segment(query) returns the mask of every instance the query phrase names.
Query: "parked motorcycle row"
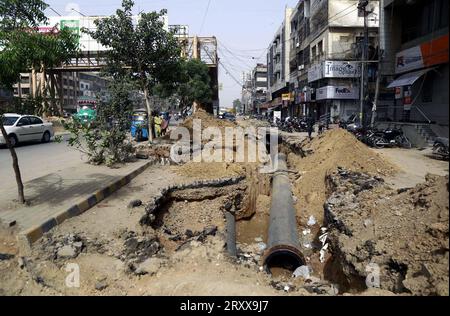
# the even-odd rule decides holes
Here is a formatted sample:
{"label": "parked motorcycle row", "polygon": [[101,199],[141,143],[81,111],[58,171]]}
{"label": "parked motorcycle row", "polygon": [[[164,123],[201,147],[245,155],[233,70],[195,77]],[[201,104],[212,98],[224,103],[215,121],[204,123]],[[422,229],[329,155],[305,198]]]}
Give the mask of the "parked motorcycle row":
{"label": "parked motorcycle row", "polygon": [[447,138],[438,137],[440,138],[436,138],[436,139],[433,146],[433,154],[442,159],[449,160],[449,139]]}
{"label": "parked motorcycle row", "polygon": [[399,129],[390,129],[380,130],[373,128],[363,128],[360,124],[356,123],[348,124],[348,126],[344,123],[339,126],[346,129],[354,134],[357,138],[357,139],[371,147],[379,149],[384,148],[395,147],[408,148],[408,149],[412,148],[412,145],[408,138],[405,136],[403,130]]}

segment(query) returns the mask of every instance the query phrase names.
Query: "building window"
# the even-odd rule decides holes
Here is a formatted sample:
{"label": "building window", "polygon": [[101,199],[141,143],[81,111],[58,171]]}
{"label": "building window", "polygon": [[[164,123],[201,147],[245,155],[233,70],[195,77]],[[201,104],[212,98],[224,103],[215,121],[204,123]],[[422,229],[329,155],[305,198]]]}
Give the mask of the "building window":
{"label": "building window", "polygon": [[311,55],[312,53],[312,57],[314,60],[317,54],[316,47],[317,46],[313,46],[312,48],[312,52]]}
{"label": "building window", "polygon": [[320,41],[317,46],[317,48],[319,56],[323,55],[324,51],[323,50],[323,41]]}
{"label": "building window", "polygon": [[22,94],[28,95],[29,93],[30,95],[30,88],[22,88]]}
{"label": "building window", "polygon": [[82,82],[80,85],[81,89],[84,89],[84,84]]}

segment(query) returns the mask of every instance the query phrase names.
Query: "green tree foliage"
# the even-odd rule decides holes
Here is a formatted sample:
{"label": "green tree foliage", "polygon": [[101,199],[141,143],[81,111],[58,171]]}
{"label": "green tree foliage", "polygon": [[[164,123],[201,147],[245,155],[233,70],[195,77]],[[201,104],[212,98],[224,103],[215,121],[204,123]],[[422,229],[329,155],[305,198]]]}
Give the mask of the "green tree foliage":
{"label": "green tree foliage", "polygon": [[125,162],[130,159],[133,152],[132,144],[128,141],[127,136],[130,126],[130,119],[134,104],[133,90],[135,89],[134,83],[125,79],[121,80],[117,79],[109,84],[108,89],[111,94],[111,99],[107,102],[101,102],[98,107],[96,119],[90,124],[81,123],[76,117],[72,121],[64,122],[64,126],[72,135],[68,143],[87,155],[89,162],[96,165],[105,164],[109,166]]}
{"label": "green tree foliage", "polygon": [[195,102],[199,104],[204,104],[211,101],[212,93],[210,85],[210,79],[208,66],[200,60],[189,60],[181,62],[181,71],[180,82],[176,93],[180,100],[180,104],[182,108],[190,106]]}
{"label": "green tree foliage", "polygon": [[134,2],[130,0],[122,0],[122,9],[118,9],[115,15],[104,19],[100,19],[95,22],[97,27],[96,31],[83,30],[103,45],[110,48],[108,52],[108,65],[105,70],[109,72],[114,78],[127,77],[133,80],[144,93],[147,110],[150,114],[149,129],[152,130],[152,119],[151,114],[153,110],[150,100],[151,95],[158,84],[168,84],[174,80],[178,71],[181,50],[176,39],[173,34],[165,30],[163,18],[166,13],[166,9],[158,12],[141,13],[137,22],[134,24],[132,10]]}

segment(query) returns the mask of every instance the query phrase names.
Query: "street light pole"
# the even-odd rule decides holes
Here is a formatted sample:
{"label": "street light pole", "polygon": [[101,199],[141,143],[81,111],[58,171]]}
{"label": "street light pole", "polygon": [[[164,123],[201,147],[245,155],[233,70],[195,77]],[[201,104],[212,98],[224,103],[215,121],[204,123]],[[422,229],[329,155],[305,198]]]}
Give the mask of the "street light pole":
{"label": "street light pole", "polygon": [[362,51],[361,74],[361,81],[360,86],[361,84],[360,99],[360,121],[363,128],[365,125],[364,111],[366,91],[366,73],[367,65],[366,60],[367,62],[368,34],[367,16],[366,8],[368,4],[368,0],[360,0],[358,4],[358,9],[363,11],[364,19],[364,37]]}

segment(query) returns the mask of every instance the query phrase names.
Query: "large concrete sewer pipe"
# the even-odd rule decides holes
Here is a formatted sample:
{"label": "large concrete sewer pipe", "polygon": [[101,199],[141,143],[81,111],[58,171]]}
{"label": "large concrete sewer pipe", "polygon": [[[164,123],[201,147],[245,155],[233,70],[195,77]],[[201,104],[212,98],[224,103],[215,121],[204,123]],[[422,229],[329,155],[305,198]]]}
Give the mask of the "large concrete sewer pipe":
{"label": "large concrete sewer pipe", "polygon": [[278,164],[277,168],[273,175],[272,182],[272,197],[270,211],[270,215],[269,230],[267,248],[264,259],[264,266],[269,273],[272,268],[281,268],[293,271],[306,263],[300,249],[299,237],[297,228],[296,215],[287,165],[286,159],[286,155],[280,153],[277,158]]}

